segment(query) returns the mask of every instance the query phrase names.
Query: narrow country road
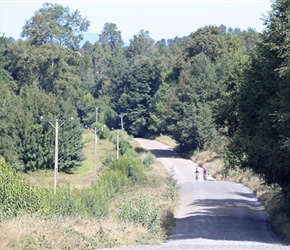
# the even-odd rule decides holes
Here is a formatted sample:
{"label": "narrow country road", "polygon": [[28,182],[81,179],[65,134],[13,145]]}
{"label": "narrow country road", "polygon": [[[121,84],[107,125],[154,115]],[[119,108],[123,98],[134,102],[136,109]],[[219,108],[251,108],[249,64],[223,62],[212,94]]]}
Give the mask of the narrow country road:
{"label": "narrow country road", "polygon": [[289,249],[272,231],[268,221],[268,217],[263,207],[251,190],[241,184],[222,181],[215,181],[212,177],[205,181],[200,178],[196,182],[194,173],[197,165],[191,161],[181,158],[169,147],[157,141],[137,138],[136,140],[140,145],[140,147],[150,150],[165,167],[169,171],[173,171],[177,180],[179,191],[179,205],[175,215],[176,221],[176,225],[173,229],[170,239],[165,244],[158,246],[142,246],[129,249]]}

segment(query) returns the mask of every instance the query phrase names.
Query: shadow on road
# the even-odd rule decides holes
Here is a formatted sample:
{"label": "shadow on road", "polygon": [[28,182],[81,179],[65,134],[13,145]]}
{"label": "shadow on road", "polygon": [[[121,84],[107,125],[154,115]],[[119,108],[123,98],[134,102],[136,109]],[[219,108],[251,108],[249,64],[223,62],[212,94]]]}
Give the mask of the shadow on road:
{"label": "shadow on road", "polygon": [[140,153],[149,151],[154,155],[155,155],[156,158],[162,158],[166,157],[171,158],[180,158],[179,154],[174,151],[175,150],[169,149],[151,149],[149,150],[137,147],[135,150],[136,152]]}
{"label": "shadow on road", "polygon": [[282,241],[271,231],[266,214],[258,201],[252,200],[247,200],[247,198],[254,198],[250,195],[242,193],[236,193],[242,198],[238,199],[196,199],[190,206],[196,207],[196,210],[188,214],[183,218],[176,218],[176,226],[172,231],[169,240],[174,240],[195,239],[200,238],[214,240],[241,241],[246,241],[266,243],[277,243]]}
{"label": "shadow on road", "polygon": [[153,154],[158,158],[165,158],[163,157],[170,158],[180,158],[180,157],[177,153],[170,149],[152,149],[150,150],[152,154]]}

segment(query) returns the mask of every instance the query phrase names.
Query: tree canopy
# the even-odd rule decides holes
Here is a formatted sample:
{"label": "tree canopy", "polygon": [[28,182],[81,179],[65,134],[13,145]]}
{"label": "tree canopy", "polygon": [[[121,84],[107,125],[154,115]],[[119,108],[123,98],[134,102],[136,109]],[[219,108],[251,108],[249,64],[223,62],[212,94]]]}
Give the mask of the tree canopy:
{"label": "tree canopy", "polygon": [[79,11],[77,10],[71,13],[69,8],[58,4],[44,3],[42,8],[35,12],[34,16],[27,21],[26,22],[22,30],[21,36],[28,39],[31,44],[38,46],[42,45],[45,43],[50,43],[57,44],[70,49],[78,48],[80,41],[83,40],[83,34],[89,27],[90,23],[87,19],[82,17]]}
{"label": "tree canopy", "polygon": [[288,42],[289,32],[288,28],[290,19],[289,12],[289,1],[279,0],[273,4],[273,9],[264,21],[266,26],[265,30],[260,36],[260,41],[256,43],[254,50],[249,55],[249,63],[244,65],[243,70],[239,75],[243,76],[235,79],[235,90],[228,89],[225,93],[231,98],[235,98],[236,101],[233,110],[225,116],[230,130],[230,140],[227,146],[230,156],[230,164],[244,168],[251,168],[254,172],[258,174],[269,184],[279,184],[282,189],[285,196],[289,198],[290,191],[289,176],[290,178],[289,157],[289,74],[289,57]]}

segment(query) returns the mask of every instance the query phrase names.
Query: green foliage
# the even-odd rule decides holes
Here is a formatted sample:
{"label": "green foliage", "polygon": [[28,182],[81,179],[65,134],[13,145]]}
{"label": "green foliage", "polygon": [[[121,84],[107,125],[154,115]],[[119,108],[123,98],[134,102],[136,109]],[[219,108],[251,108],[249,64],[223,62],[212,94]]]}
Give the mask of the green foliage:
{"label": "green foliage", "polygon": [[168,129],[167,127],[169,122],[171,122],[172,116],[172,110],[171,103],[175,101],[175,95],[174,91],[168,83],[162,82],[158,89],[152,98],[152,102],[150,104],[150,114],[149,112],[150,117],[150,121],[149,130],[154,132],[155,133],[168,133]]}
{"label": "green foliage", "polygon": [[[83,33],[87,30],[89,23],[78,11],[71,13],[69,9],[56,4],[46,3],[24,25],[22,35],[29,39],[10,42],[2,38],[0,53],[2,54],[0,66],[7,74],[4,82],[11,80],[3,89],[3,99],[8,102],[2,113],[6,116],[0,119],[0,152],[17,170],[32,171],[39,169],[51,169],[53,165],[54,132],[49,123],[40,125],[37,119],[42,115],[47,119],[66,119],[72,116],[77,117],[82,125],[90,125],[95,122],[95,113],[93,107],[102,106],[98,115],[99,121],[110,128],[119,126],[119,120],[115,113],[127,113],[124,122],[124,128],[130,135],[143,136],[153,133],[169,134],[183,147],[189,150],[212,147],[219,138],[214,122],[213,114],[222,126],[237,121],[235,98],[226,98],[239,92],[239,86],[228,93],[232,84],[236,79],[241,83],[239,65],[245,66],[243,59],[243,54],[249,52],[258,36],[252,30],[242,32],[238,29],[227,32],[226,27],[208,26],[198,30],[187,37],[154,42],[147,31],[142,30],[130,40],[130,45],[124,47],[121,35],[116,24],[106,23],[99,36],[99,41],[94,44],[86,44],[81,50],[77,48]],[[83,158],[80,152],[82,147],[80,135],[81,124],[77,123],[65,124],[60,128],[59,141],[59,166],[61,171],[69,172],[71,168],[79,165]],[[120,155],[125,154],[130,148],[127,142],[120,139],[119,143]],[[99,138],[117,138],[106,129],[98,132]],[[234,124],[228,130],[233,130],[238,126]],[[10,129],[7,124],[13,124]]]}
{"label": "green foliage", "polygon": [[212,26],[206,26],[206,27],[198,29],[196,32],[192,33],[187,43],[186,50],[185,48],[186,57],[189,58],[194,57],[199,54],[203,53],[212,61],[217,61],[219,58],[224,52],[225,47],[223,43],[222,37],[220,34],[221,32],[220,27]]}
{"label": "green foliage", "polygon": [[271,219],[271,223],[274,228],[278,234],[280,236],[284,239],[289,243],[290,241],[289,233],[290,227],[290,213],[289,215],[290,207],[290,203],[288,199],[288,201],[282,200],[282,202],[280,201],[278,206],[276,207],[272,210],[270,215]]}
{"label": "green foliage", "polygon": [[73,190],[72,191],[68,184],[67,186],[59,186],[55,195],[52,190],[44,188],[40,190],[40,194],[42,198],[42,203],[38,213],[48,217],[53,217],[58,216],[63,217],[83,215],[82,216],[88,215],[86,206],[82,201],[81,195],[79,194],[77,190]]}
{"label": "green foliage", "polygon": [[81,91],[82,85],[80,77],[77,74],[78,59],[75,54],[60,46],[55,44],[48,43],[38,46],[33,46],[27,41],[21,40],[7,45],[5,66],[13,78],[13,80],[17,82],[17,93],[19,93],[23,86],[30,86],[40,91],[44,91],[47,93],[52,93],[65,101],[75,104],[81,101]]}
{"label": "green foliage", "polygon": [[39,196],[37,189],[31,186],[29,182],[22,177],[18,175],[12,167],[8,164],[7,164],[3,158],[0,158],[0,221],[16,216],[24,212],[32,213],[37,211],[41,203],[41,196]]}
{"label": "green foliage", "polygon": [[129,58],[133,58],[139,55],[146,55],[148,56],[153,49],[154,40],[151,37],[150,39],[149,32],[147,31],[142,30],[137,34],[139,35],[134,35],[132,40],[131,40],[127,50],[126,51],[127,55]]}
{"label": "green foliage", "polygon": [[147,228],[151,231],[156,233],[160,231],[161,229],[160,227],[159,208],[155,206],[155,202],[150,200],[148,197],[142,194],[139,194],[137,199],[131,200],[124,200],[120,207],[120,211],[119,216],[121,220],[135,223],[143,226]]}
{"label": "green foliage", "polygon": [[119,151],[120,155],[124,155],[127,151],[131,149],[131,146],[129,142],[127,142],[129,141],[123,138],[120,138],[119,143]]}
{"label": "green foliage", "polygon": [[250,62],[244,73],[244,79],[239,87],[237,102],[236,118],[235,120],[239,122],[229,125],[235,128],[230,143],[233,154],[239,152],[237,160],[231,164],[253,169],[253,171],[259,175],[269,184],[277,183],[281,186],[286,198],[290,192],[289,178],[290,172],[288,167],[289,157],[288,143],[290,135],[288,127],[289,119],[289,85],[288,55],[285,42],[289,33],[287,28],[288,22],[289,10],[288,2],[284,1],[277,1],[266,22],[268,28],[261,36],[261,42],[257,44],[255,49],[250,58]]}
{"label": "green foliage", "polygon": [[[245,31],[225,27],[207,26],[199,29],[186,37],[154,42],[147,31],[141,30],[130,42],[129,46],[125,46],[116,24],[106,23],[99,36],[99,41],[94,44],[87,43],[79,50],[78,45],[89,25],[87,19],[82,17],[78,10],[71,13],[69,8],[56,4],[46,3],[25,24],[22,31],[22,36],[28,39],[11,42],[3,36],[0,41],[0,112],[0,153],[16,169],[22,171],[34,171],[40,169],[52,169],[54,164],[54,128],[48,123],[40,123],[38,118],[42,115],[47,119],[66,119],[74,115],[76,122],[66,123],[59,129],[59,170],[69,173],[72,168],[79,166],[84,158],[82,152],[81,126],[95,123],[95,113],[93,107],[102,106],[98,117],[100,124],[106,124],[108,128],[119,127],[120,121],[116,113],[127,113],[124,122],[125,131],[134,136],[145,136],[149,134],[167,134],[173,137],[181,146],[189,151],[215,147],[220,139],[220,133],[230,137],[227,154],[230,159],[228,166],[250,166],[270,183],[279,183],[287,193],[290,189],[287,182],[289,175],[287,166],[290,142],[289,123],[289,57],[287,41],[289,34],[287,27],[288,20],[287,1],[279,0],[274,5],[274,10],[265,21],[268,29],[261,35],[251,29]],[[125,175],[133,179],[139,179],[139,167],[128,166],[133,162],[126,162],[126,167],[120,167]],[[128,154],[130,147],[128,142],[120,135],[119,152],[121,156]],[[109,138],[117,142],[116,132],[105,129],[97,134],[102,138]],[[140,165],[140,169],[148,166],[152,159],[148,158]],[[104,163],[108,166],[114,161],[108,157]],[[238,153],[234,158],[228,155]]]}
{"label": "green foliage", "polygon": [[[3,82],[8,83],[9,81],[9,74],[5,69],[4,67],[5,63],[5,58],[4,56],[0,56],[0,82]],[[4,37],[4,35],[1,36],[1,32],[0,35],[0,55],[2,55],[5,50],[5,47],[8,43],[8,39]]]}
{"label": "green foliage", "polygon": [[27,37],[31,44],[39,46],[45,43],[55,43],[61,46],[72,49],[78,47],[79,43],[83,38],[83,33],[89,28],[90,22],[85,18],[84,20],[81,16],[78,10],[77,10],[70,14],[70,9],[57,4],[48,3],[44,3],[42,8],[35,12],[34,16],[31,19],[27,20],[22,30],[22,37]]}
{"label": "green foliage", "polygon": [[165,199],[168,199],[175,200],[177,196],[177,182],[174,176],[174,172],[175,171],[171,170],[169,175],[166,179],[166,189],[163,195]]}
{"label": "green foliage", "polygon": [[105,127],[99,131],[98,134],[100,139],[109,139],[110,135],[110,129],[107,127]]}
{"label": "green foliage", "polygon": [[161,82],[160,75],[153,62],[147,58],[137,58],[134,62],[130,69],[124,76],[121,86],[118,86],[118,95],[115,96],[115,101],[117,104],[119,114],[124,111],[129,114],[125,118],[124,126],[127,132],[134,135],[145,135],[148,130],[149,122],[149,107],[153,96],[158,89]]}
{"label": "green foliage", "polygon": [[136,155],[133,155],[125,154],[115,161],[109,168],[113,170],[120,173],[120,175],[124,175],[125,176],[129,179],[134,182],[141,182],[145,181],[146,177],[144,173],[144,166],[140,160]]}
{"label": "green foliage", "polygon": [[117,30],[117,25],[112,23],[105,23],[103,30],[99,36],[99,40],[100,44],[104,47],[109,46],[110,49],[112,53],[114,53],[118,52],[121,48],[123,44],[123,41],[121,36],[121,32]]}
{"label": "green foliage", "polygon": [[[48,122],[41,123],[39,118],[43,115],[47,115],[45,119],[52,118],[60,113],[67,118],[74,116],[73,108],[67,104],[65,105],[57,100],[53,96],[43,93],[39,93],[36,89],[26,86],[21,91],[20,96],[14,96],[13,101],[8,99],[3,114],[0,118],[1,141],[0,152],[15,169],[25,171],[34,171],[40,169],[49,169],[53,168],[54,162],[54,152],[55,130]],[[82,130],[76,118],[75,122],[69,122],[63,125],[59,130],[59,170],[68,172],[73,168],[79,166],[84,158],[82,151],[83,146],[81,136]],[[55,121],[51,120],[54,125]]]}
{"label": "green foliage", "polygon": [[143,160],[143,164],[146,169],[147,169],[155,162],[156,158],[151,152],[147,152]]}
{"label": "green foliage", "polygon": [[[69,185],[65,186],[59,186],[55,195],[51,189],[43,188],[37,189],[33,187],[24,179],[13,170],[9,165],[5,163],[4,158],[0,159],[0,191],[1,195],[0,206],[1,215],[0,220],[6,219],[18,215],[22,212],[35,213],[47,217],[53,217],[58,216],[62,217],[77,216],[90,216],[99,218],[107,215],[110,202],[119,194],[124,192],[126,188],[133,185],[133,182],[140,182],[144,180],[145,176],[140,164],[137,159],[128,157],[124,160],[120,160],[101,176],[94,185],[89,188],[82,190],[71,189]],[[135,164],[133,169],[131,164]],[[129,165],[120,165],[129,163]]]}
{"label": "green foliage", "polygon": [[273,5],[273,9],[265,19],[266,28],[250,55],[248,63],[238,50],[234,50],[233,45],[229,54],[230,60],[223,64],[229,73],[222,77],[222,98],[218,104],[219,112],[217,116],[218,123],[223,125],[229,137],[229,142],[226,149],[226,160],[227,166],[232,167],[250,168],[257,174],[264,179],[267,184],[278,184],[282,189],[284,198],[289,198],[290,191],[289,176],[290,178],[289,161],[289,140],[290,136],[289,129],[289,113],[290,109],[289,100],[290,89],[289,84],[289,52],[287,43],[289,36],[289,5],[287,0],[276,1]]}
{"label": "green foliage", "polygon": [[102,162],[103,165],[106,166],[110,166],[114,161],[115,160],[111,157],[106,157]]}
{"label": "green foliage", "polygon": [[201,53],[192,58],[192,62],[184,63],[179,73],[180,73],[179,81],[177,86],[166,93],[167,100],[164,100],[165,103],[160,103],[158,109],[165,120],[164,124],[167,132],[171,134],[174,139],[183,147],[187,149],[206,148],[211,146],[215,140],[217,135],[211,110],[212,103],[217,97],[217,86],[215,66],[203,53]]}

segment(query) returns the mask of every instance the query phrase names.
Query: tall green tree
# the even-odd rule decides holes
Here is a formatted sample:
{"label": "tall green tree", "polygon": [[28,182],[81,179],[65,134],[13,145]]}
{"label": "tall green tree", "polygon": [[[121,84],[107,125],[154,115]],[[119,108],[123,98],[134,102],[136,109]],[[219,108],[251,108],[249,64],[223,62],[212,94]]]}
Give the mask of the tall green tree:
{"label": "tall green tree", "polygon": [[83,40],[83,33],[86,32],[90,24],[90,23],[87,19],[82,17],[79,11],[77,10],[71,13],[69,7],[63,7],[62,5],[49,3],[44,3],[42,8],[35,12],[34,16],[28,20],[26,22],[22,30],[21,36],[28,39],[31,44],[38,46],[48,43],[58,44],[59,45],[69,49],[75,49],[79,47],[79,43]]}
{"label": "tall green tree", "polygon": [[[57,119],[68,119],[72,116],[76,117],[76,112],[73,106],[58,99],[51,95],[48,95],[32,87],[27,86],[21,89],[20,95],[16,96],[3,85],[5,96],[5,102],[2,108],[2,112],[0,118],[0,129],[1,135],[0,139],[1,143],[0,150],[0,154],[6,158],[12,165],[16,169],[22,171],[33,171],[41,169],[53,169],[54,163],[54,158],[55,130],[49,123],[40,123],[40,116],[44,115],[46,119],[51,119],[52,123]],[[79,166],[84,158],[82,151],[82,136],[81,138],[82,129],[76,118],[76,122],[66,124],[59,129],[59,170],[69,172],[72,168]]]}
{"label": "tall green tree", "polygon": [[288,29],[290,17],[290,12],[289,1],[283,0],[276,0],[272,6],[273,9],[265,20],[266,27],[261,36],[261,42],[257,44],[255,51],[251,56],[250,64],[245,73],[245,81],[242,83],[239,98],[238,115],[239,123],[238,132],[232,138],[230,146],[232,154],[236,153],[238,157],[233,158],[235,161],[231,164],[237,164],[242,167],[248,167],[252,169],[263,178],[269,184],[279,184],[282,188],[284,195],[290,197],[290,188],[289,179],[290,175],[289,162],[289,120],[289,72],[289,60],[290,56],[288,48],[290,34]]}
{"label": "tall green tree", "polygon": [[238,109],[238,101],[240,94],[240,89],[242,84],[244,80],[244,71],[248,65],[248,55],[243,52],[243,45],[241,44],[238,36],[234,36],[230,34],[226,34],[224,38],[227,45],[227,52],[223,54],[222,58],[218,62],[216,66],[217,77],[218,81],[219,95],[217,99],[214,103],[213,109],[213,113],[216,122],[218,126],[223,128],[224,133],[229,136],[233,136],[237,131],[239,126]]}
{"label": "tall green tree", "polygon": [[121,33],[118,29],[116,24],[112,23],[105,23],[104,27],[100,35],[99,36],[99,40],[100,44],[104,47],[109,46],[112,53],[115,53],[119,51],[123,45],[124,43],[122,39]]}
{"label": "tall green tree", "polygon": [[76,103],[78,99],[82,96],[84,88],[78,72],[79,68],[80,54],[68,50],[58,45],[48,43],[38,46],[31,45],[28,41],[20,41],[14,42],[9,45],[6,50],[6,63],[5,67],[10,73],[14,81],[16,81],[18,87],[17,92],[19,93],[21,88],[24,86],[31,86],[47,93],[52,93],[63,98],[64,100]]}
{"label": "tall green tree", "polygon": [[130,134],[137,135],[145,135],[149,128],[149,110],[150,104],[154,95],[158,89],[161,82],[161,78],[160,73],[156,68],[154,64],[150,59],[146,58],[139,58],[141,59],[136,59],[134,63],[131,67],[127,74],[125,74],[123,79],[122,84],[119,89],[119,97],[117,103],[118,104],[116,110],[119,113],[127,113],[125,127]]}
{"label": "tall green tree", "polygon": [[147,31],[141,30],[138,34],[133,36],[133,39],[130,40],[130,44],[127,49],[126,51],[127,55],[127,57],[131,58],[136,56],[139,55],[150,55],[150,52],[151,54],[154,47],[154,45],[153,47],[155,41],[149,36],[149,32]]}
{"label": "tall green tree", "polygon": [[6,45],[9,43],[9,40],[2,35],[2,37],[0,37],[0,69],[0,81],[6,82],[6,83],[8,82],[10,77],[9,78],[9,74],[5,68],[5,60],[4,53]]}
{"label": "tall green tree", "polygon": [[189,40],[188,38],[187,44],[185,50],[185,58],[192,58],[201,53],[204,53],[210,60],[214,62],[215,61],[224,53],[224,48],[225,48],[221,34],[221,28],[216,26],[206,26],[206,27],[198,29],[197,31],[191,34]]}
{"label": "tall green tree", "polygon": [[202,53],[191,59],[192,63],[187,62],[182,68],[180,73],[178,87],[176,90],[176,102],[172,104],[172,108],[175,112],[168,128],[173,137],[180,143],[180,145],[188,149],[208,148],[216,138],[216,132],[211,110],[211,102],[216,100],[217,90],[215,66],[205,54]]}

